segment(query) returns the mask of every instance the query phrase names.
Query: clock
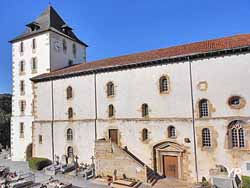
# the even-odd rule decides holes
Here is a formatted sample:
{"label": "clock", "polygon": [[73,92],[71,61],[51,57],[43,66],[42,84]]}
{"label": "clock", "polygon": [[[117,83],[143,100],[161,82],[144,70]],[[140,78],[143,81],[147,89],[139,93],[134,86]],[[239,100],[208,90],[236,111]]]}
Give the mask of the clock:
{"label": "clock", "polygon": [[59,52],[61,47],[59,41],[56,40],[54,43],[54,49],[58,52]]}

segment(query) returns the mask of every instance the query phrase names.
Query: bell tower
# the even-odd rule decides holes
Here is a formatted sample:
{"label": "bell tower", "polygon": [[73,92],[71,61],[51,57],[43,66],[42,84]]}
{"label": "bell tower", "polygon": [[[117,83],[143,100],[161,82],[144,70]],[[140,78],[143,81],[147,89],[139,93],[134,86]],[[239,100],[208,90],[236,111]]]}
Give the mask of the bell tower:
{"label": "bell tower", "polygon": [[73,29],[66,24],[50,4],[35,20],[26,25],[26,30],[20,35],[11,40],[12,48],[12,92],[13,96],[12,101],[11,136],[11,156],[13,160],[28,160],[32,155],[32,130],[35,128],[32,126],[35,115],[35,109],[33,104],[35,97],[33,91],[34,87],[30,79],[40,74],[52,71],[76,64],[81,63],[85,63],[86,59],[86,44],[77,38],[77,36],[73,33]]}

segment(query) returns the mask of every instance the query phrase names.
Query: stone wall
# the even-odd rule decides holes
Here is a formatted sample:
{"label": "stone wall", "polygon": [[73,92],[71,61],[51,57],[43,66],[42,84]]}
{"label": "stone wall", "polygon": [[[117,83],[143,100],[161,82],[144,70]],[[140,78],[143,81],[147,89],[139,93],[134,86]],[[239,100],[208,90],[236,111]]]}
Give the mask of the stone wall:
{"label": "stone wall", "polygon": [[127,178],[131,178],[142,181],[146,181],[146,176],[144,166],[134,159],[127,153],[115,144],[111,143],[111,142],[103,140],[99,140],[95,142],[95,153],[96,175],[99,176],[113,176],[116,170],[116,178],[121,178],[124,174]]}

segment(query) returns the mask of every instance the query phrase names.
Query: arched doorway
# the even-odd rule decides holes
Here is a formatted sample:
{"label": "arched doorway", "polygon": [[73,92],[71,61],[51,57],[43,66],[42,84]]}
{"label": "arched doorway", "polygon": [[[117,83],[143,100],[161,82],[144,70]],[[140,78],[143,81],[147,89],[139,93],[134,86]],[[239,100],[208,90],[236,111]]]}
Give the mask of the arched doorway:
{"label": "arched doorway", "polygon": [[166,141],[167,142],[163,142],[156,144],[153,148],[154,166],[154,170],[159,174],[166,177],[172,177],[181,179],[183,173],[182,164],[183,152],[185,151],[183,147],[177,143]]}
{"label": "arched doorway", "polygon": [[27,162],[31,157],[32,159],[32,147],[33,149],[32,143],[28,145],[26,149],[26,158]]}

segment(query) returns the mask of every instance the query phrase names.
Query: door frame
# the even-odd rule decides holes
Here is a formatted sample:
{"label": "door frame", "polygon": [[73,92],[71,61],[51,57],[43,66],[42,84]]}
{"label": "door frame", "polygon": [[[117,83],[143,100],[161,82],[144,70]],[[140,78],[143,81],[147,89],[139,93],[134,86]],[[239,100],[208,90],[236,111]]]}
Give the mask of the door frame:
{"label": "door frame", "polygon": [[116,135],[117,143],[116,143],[118,146],[119,142],[119,130],[114,128],[110,128],[109,130],[108,128],[108,137],[110,140],[111,142],[111,136],[110,132],[115,130],[116,131]]}

